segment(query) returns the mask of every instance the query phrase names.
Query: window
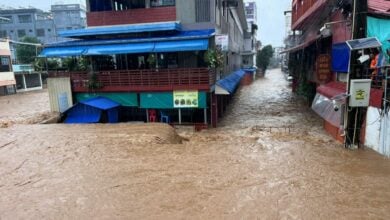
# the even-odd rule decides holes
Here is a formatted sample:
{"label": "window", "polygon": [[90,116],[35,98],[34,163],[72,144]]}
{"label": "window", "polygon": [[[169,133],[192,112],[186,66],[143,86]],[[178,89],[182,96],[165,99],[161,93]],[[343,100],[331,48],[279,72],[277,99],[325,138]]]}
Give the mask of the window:
{"label": "window", "polygon": [[20,23],[30,23],[32,22],[32,18],[31,15],[18,15],[19,24]]}
{"label": "window", "polygon": [[10,57],[6,56],[0,56],[1,61],[0,72],[9,72],[11,71],[10,66]]}
{"label": "window", "polygon": [[156,7],[171,6],[175,6],[175,0],[151,0],[151,7]]}
{"label": "window", "polygon": [[37,36],[40,37],[44,37],[45,35],[45,30],[43,29],[37,29],[36,32],[37,32]]}
{"label": "window", "polygon": [[210,12],[211,14],[210,7],[210,0],[196,0],[195,2],[196,18],[196,22],[209,22],[210,20]]}
{"label": "window", "polygon": [[7,36],[7,31],[5,30],[0,30],[0,38],[6,38]]}
{"label": "window", "polygon": [[13,21],[12,16],[1,16],[3,19],[0,20],[0,24],[3,23],[13,23]]}
{"label": "window", "polygon": [[31,28],[29,31],[31,34],[33,32]]}
{"label": "window", "polygon": [[51,29],[47,29],[48,32],[51,32]]}
{"label": "window", "polygon": [[18,30],[17,33],[18,37],[21,38],[25,36],[26,36],[26,31],[24,30]]}

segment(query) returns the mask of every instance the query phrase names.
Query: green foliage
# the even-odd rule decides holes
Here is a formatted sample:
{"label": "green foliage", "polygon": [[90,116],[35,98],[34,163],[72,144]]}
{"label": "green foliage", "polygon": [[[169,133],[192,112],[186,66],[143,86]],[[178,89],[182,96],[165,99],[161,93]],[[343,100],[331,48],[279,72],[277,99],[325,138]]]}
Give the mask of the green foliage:
{"label": "green foliage", "polygon": [[154,68],[156,65],[156,58],[154,54],[149,54],[148,59],[147,57],[147,61],[148,63],[150,68]]}
{"label": "green foliage", "polygon": [[88,60],[85,58],[84,57],[78,58],[68,57],[70,58],[65,58],[63,61],[63,67],[67,69],[69,71],[86,71],[88,68]]}
{"label": "green foliage", "polygon": [[88,82],[88,88],[93,91],[94,90],[99,89],[103,87],[103,85],[99,82],[98,81],[97,75],[94,72],[90,77],[89,81]]}
{"label": "green foliage", "polygon": [[[38,54],[39,54],[41,49],[36,47],[37,46],[29,45],[25,45],[19,44],[17,45],[16,46],[16,57],[19,63],[24,64],[33,64]],[[21,40],[21,42],[30,43],[39,44],[41,43],[37,38],[33,37],[25,37]]]}
{"label": "green foliage", "polygon": [[204,58],[204,59],[207,64],[210,68],[215,68],[217,69],[223,66],[223,55],[220,49],[210,49],[205,53]]}
{"label": "green foliage", "polygon": [[271,45],[267,45],[259,51],[258,51],[256,59],[257,59],[257,63],[258,67],[262,69],[263,73],[267,69],[270,63],[271,58],[273,57],[274,51]]}
{"label": "green foliage", "polygon": [[36,58],[33,63],[34,69],[37,71],[43,71],[47,69],[48,70],[55,70],[59,68],[59,62],[55,59],[47,59],[47,67],[46,64],[46,60],[42,58]]}

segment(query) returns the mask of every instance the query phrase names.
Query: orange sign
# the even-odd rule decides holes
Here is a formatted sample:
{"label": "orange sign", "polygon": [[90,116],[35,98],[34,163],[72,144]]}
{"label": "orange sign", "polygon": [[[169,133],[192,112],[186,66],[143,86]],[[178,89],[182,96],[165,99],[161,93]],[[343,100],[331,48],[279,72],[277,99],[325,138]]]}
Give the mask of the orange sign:
{"label": "orange sign", "polygon": [[317,57],[317,80],[321,82],[325,82],[329,80],[331,75],[331,59],[330,55],[326,54],[322,54]]}

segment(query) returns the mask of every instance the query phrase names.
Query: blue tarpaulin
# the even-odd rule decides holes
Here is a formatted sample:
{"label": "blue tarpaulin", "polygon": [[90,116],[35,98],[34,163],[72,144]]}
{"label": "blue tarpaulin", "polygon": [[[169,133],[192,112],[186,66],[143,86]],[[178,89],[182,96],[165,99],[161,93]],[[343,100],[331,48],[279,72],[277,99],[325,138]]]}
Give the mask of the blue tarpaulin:
{"label": "blue tarpaulin", "polygon": [[[370,37],[377,37],[382,44],[382,48],[384,52],[385,51],[390,48],[390,41],[389,43],[390,35],[390,19],[388,18],[377,18],[368,16],[367,19],[367,36]],[[384,54],[387,56],[386,52]]]}
{"label": "blue tarpaulin", "polygon": [[178,33],[174,35],[156,37],[146,38],[137,38],[98,40],[80,40],[46,45],[40,56],[45,57],[61,57],[70,56],[93,55],[131,54],[132,53],[145,53],[168,52],[188,51],[207,50],[208,48],[209,38],[214,34],[214,30],[198,30],[196,31],[187,31]]}
{"label": "blue tarpaulin", "polygon": [[223,79],[219,80],[216,84],[218,86],[219,86],[230,93],[230,94],[234,93],[242,78],[245,74],[245,71],[241,70],[239,70],[237,71],[232,73]]}
{"label": "blue tarpaulin", "polygon": [[332,49],[332,69],[334,72],[347,73],[349,68],[350,50],[349,46],[344,42],[344,43],[333,44]]}
{"label": "blue tarpaulin", "polygon": [[69,124],[74,123],[97,123],[101,121],[103,112],[106,112],[107,116],[107,121],[110,123],[114,123],[118,122],[118,110],[119,104],[111,100],[104,97],[93,97],[95,98],[88,99],[78,103],[65,112],[66,118],[64,122]]}
{"label": "blue tarpaulin", "polygon": [[128,25],[118,25],[112,26],[94,27],[83,29],[72,30],[60,31],[58,35],[61,37],[82,38],[84,37],[101,35],[116,34],[120,34],[139,33],[146,32],[169,31],[180,31],[181,27],[180,23],[176,22],[159,22],[157,23],[136,24]]}

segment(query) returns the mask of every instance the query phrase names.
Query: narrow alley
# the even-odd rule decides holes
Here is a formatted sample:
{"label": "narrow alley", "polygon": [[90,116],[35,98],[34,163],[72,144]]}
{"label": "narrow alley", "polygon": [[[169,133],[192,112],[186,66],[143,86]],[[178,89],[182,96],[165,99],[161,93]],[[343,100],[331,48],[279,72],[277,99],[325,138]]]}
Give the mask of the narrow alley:
{"label": "narrow alley", "polygon": [[83,219],[97,218],[140,219],[340,219],[389,219],[390,192],[387,187],[390,180],[390,161],[368,149],[353,151],[347,150],[325,133],[317,117],[304,102],[297,104],[297,98],[291,95],[289,85],[280,70],[272,70],[251,85],[240,89],[233,100],[219,128],[197,132],[177,130],[162,124],[72,125],[59,124],[53,125],[14,125],[0,130],[0,167],[0,219],[74,218]]}

